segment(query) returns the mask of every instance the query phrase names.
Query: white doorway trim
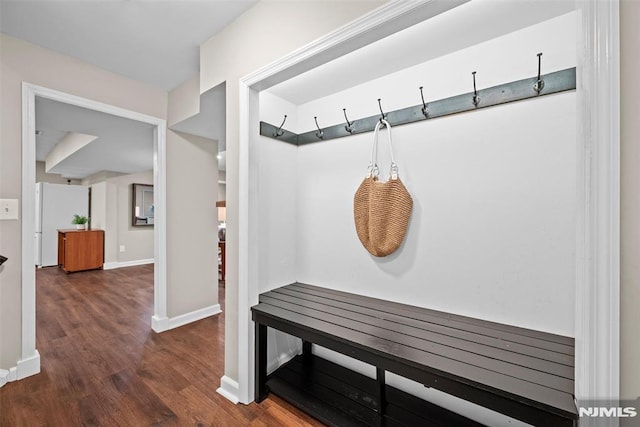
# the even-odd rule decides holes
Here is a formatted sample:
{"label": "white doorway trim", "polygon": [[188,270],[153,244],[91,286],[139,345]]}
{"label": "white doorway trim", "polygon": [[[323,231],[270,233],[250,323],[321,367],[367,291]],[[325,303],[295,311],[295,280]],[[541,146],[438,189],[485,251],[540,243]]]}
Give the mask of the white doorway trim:
{"label": "white doorway trim", "polygon": [[154,314],[151,320],[152,328],[158,332],[167,320],[166,249],[166,124],[165,120],[73,95],[23,82],[22,87],[22,335],[21,359],[18,363],[16,379],[21,379],[40,372],[40,358],[36,346],[36,324],[34,243],[36,158],[35,151],[35,97],[40,97],[129,119],[147,123],[155,127],[154,132],[154,187],[156,211],[154,230]]}
{"label": "white doorway trim", "polygon": [[[575,6],[582,10],[582,21],[578,28],[580,41],[578,75],[579,100],[577,127],[577,162],[578,166],[576,220],[577,229],[575,296],[576,382],[576,396],[580,399],[599,397],[617,397],[619,393],[619,173],[619,43],[618,0],[606,2],[577,1]],[[425,11],[437,8],[440,1],[420,1],[412,2],[390,2],[357,20],[249,75],[240,80],[238,211],[238,349],[225,348],[227,356],[238,361],[238,401],[246,403],[253,401],[254,355],[253,331],[250,318],[250,306],[258,301],[257,221],[255,217],[258,195],[255,185],[255,154],[258,95],[260,91],[376,40],[427,18]]]}

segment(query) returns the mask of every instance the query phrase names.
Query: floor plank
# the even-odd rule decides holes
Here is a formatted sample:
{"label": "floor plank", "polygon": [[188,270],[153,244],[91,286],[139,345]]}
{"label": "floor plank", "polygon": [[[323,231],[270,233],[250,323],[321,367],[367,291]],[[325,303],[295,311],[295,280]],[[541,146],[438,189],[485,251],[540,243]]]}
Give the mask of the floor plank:
{"label": "floor plank", "polygon": [[[318,426],[322,424],[275,396],[271,396],[260,404],[234,405],[216,392],[223,374],[224,352],[224,313],[161,334],[152,331],[150,325],[153,308],[153,265],[147,265],[104,271],[90,271],[67,274],[56,268],[39,269],[36,273],[37,347],[41,355],[41,374],[20,381],[9,383],[0,389],[0,427],[45,426],[230,426]],[[224,312],[224,287],[219,287],[220,302]]]}

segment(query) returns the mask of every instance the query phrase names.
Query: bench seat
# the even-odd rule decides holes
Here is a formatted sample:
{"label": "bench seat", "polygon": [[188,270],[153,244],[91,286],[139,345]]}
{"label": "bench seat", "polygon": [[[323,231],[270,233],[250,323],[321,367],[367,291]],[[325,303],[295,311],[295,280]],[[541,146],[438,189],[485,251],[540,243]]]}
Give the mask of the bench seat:
{"label": "bench seat", "polygon": [[451,314],[300,283],[294,283],[259,295],[259,305],[252,307],[252,315],[256,325],[256,400],[260,401],[268,394],[267,380],[282,385],[277,373],[266,376],[266,327],[271,327],[303,339],[304,355],[296,362],[314,366],[310,343],[314,343],[375,366],[377,370],[376,403],[370,408],[379,419],[389,418],[388,388],[385,384],[384,373],[391,372],[531,424],[549,426],[576,426],[578,418],[574,397],[574,342],[572,338]]}

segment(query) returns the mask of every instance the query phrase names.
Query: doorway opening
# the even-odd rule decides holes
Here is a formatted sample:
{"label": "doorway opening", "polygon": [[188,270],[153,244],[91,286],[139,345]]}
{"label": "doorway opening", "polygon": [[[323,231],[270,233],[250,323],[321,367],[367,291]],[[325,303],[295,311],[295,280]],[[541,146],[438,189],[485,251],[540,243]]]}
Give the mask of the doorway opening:
{"label": "doorway opening", "polygon": [[36,98],[58,102],[143,123],[151,126],[153,137],[153,174],[154,196],[153,258],[155,266],[154,271],[154,305],[151,326],[154,331],[159,332],[168,329],[166,276],[166,121],[161,119],[77,96],[23,82],[22,99],[23,103],[22,128],[22,286],[22,338],[21,359],[18,365],[17,375],[19,379],[38,373],[40,369],[40,358],[36,345],[35,277],[34,260],[35,247],[34,236],[35,232],[36,156]]}

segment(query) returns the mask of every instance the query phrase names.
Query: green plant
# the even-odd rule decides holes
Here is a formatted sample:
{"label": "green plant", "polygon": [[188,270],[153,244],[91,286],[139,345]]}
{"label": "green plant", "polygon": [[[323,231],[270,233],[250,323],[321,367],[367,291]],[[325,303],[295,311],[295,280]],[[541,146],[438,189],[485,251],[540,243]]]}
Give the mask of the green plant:
{"label": "green plant", "polygon": [[86,216],[78,215],[80,214],[75,214],[73,220],[72,219],[72,224],[85,224],[88,222],[88,218]]}

